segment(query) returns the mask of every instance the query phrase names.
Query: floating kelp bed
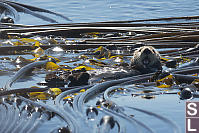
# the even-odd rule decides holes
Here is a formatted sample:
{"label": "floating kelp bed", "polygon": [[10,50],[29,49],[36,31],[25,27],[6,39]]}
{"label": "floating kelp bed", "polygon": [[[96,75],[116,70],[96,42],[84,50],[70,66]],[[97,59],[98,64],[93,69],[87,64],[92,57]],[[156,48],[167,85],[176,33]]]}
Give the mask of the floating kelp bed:
{"label": "floating kelp bed", "polygon": [[[1,127],[0,132],[97,132],[103,133],[108,132],[173,132],[179,133],[184,131],[185,101],[198,98],[198,87],[199,80],[198,73],[199,71],[198,50],[198,16],[184,17],[167,18],[144,20],[85,23],[38,25],[31,26],[27,25],[5,24],[1,24],[0,35],[0,63],[0,71],[2,88],[0,94],[0,119]],[[120,74],[120,72],[125,72],[129,66],[132,54],[135,50],[142,46],[152,46],[158,50],[161,55],[162,71],[146,74],[132,75],[126,72],[126,77]]]}

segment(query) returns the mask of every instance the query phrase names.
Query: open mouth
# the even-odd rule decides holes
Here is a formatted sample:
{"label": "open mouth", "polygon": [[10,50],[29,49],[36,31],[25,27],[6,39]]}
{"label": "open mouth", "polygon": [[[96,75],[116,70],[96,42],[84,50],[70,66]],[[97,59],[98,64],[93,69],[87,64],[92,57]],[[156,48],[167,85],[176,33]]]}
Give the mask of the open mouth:
{"label": "open mouth", "polygon": [[144,65],[148,65],[150,62],[151,61],[147,58],[146,58],[142,61]]}

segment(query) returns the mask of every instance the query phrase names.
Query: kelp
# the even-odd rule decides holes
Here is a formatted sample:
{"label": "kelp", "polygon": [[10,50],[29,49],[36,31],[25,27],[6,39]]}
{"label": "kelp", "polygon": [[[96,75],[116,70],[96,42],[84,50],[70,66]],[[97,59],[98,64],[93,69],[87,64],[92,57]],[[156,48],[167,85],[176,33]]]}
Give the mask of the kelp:
{"label": "kelp", "polygon": [[[126,46],[130,46],[135,47],[141,45],[148,45],[163,49],[164,48],[190,48],[196,46],[196,42],[198,41],[198,33],[197,28],[198,22],[171,23],[167,22],[153,24],[153,23],[146,24],[144,23],[139,24],[133,21],[134,22],[120,22],[122,23],[114,22],[108,23],[104,22],[86,23],[60,24],[40,25],[34,26],[16,25],[12,24],[12,25],[7,24],[12,28],[5,28],[1,29],[1,38],[7,38],[11,36],[16,36],[23,39],[23,37],[30,38],[38,35],[41,36],[47,36],[51,35],[56,36],[60,36],[64,39],[70,38],[74,38],[74,40],[79,40],[74,42],[70,41],[66,41],[60,44],[58,42],[54,43],[55,45],[59,44],[62,47],[72,50],[75,50],[87,48],[96,48],[102,46],[110,45],[111,50],[111,43],[118,47]],[[15,52],[16,53],[22,49],[27,50],[32,49],[24,45],[23,47],[21,43],[15,45],[21,45],[21,47],[14,47],[16,48],[8,47],[4,47],[4,49],[16,49]],[[170,55],[175,53],[179,55],[179,54],[190,55],[195,51],[183,51],[183,49],[180,53],[176,52],[169,53]],[[184,19],[190,21],[197,19],[197,16],[193,17],[180,17],[176,19]],[[43,45],[39,46],[45,49],[54,46]],[[91,35],[96,37],[94,38],[85,38],[84,39],[85,35]],[[113,37],[109,37],[108,33],[113,35]],[[117,35],[113,33],[121,33]],[[159,19],[163,21],[165,19]],[[155,19],[154,21],[159,21]],[[38,43],[34,45],[38,45]],[[145,20],[142,21],[145,22]],[[52,42],[49,43],[52,44]],[[197,53],[197,51],[194,52]]]}
{"label": "kelp", "polygon": [[21,12],[32,15],[33,16],[37,17],[45,21],[47,21],[53,23],[58,23],[57,21],[51,18],[41,14],[37,13],[38,12],[42,12],[55,15],[60,17],[68,21],[72,21],[70,19],[60,14],[44,9],[33,6],[23,4],[16,2],[4,0],[1,0],[0,2],[0,6],[2,11],[1,15],[4,11],[5,12],[14,17],[14,20],[15,18],[17,22],[19,19],[19,14],[17,13]]}
{"label": "kelp", "polygon": [[[107,131],[116,132],[123,132],[128,129],[139,132],[155,132],[156,128],[150,127],[147,123],[143,122],[142,118],[145,114],[150,118],[155,118],[163,122],[165,127],[169,128],[174,132],[180,132],[179,127],[172,121],[164,117],[158,112],[152,112],[144,107],[125,106],[123,106],[123,98],[127,97],[132,99],[157,100],[162,96],[173,95],[177,96],[179,100],[195,99],[199,98],[198,93],[199,82],[198,73],[199,69],[198,64],[198,47],[197,43],[198,39],[197,23],[198,16],[193,16],[189,17],[180,17],[144,20],[85,23],[61,24],[40,25],[30,26],[10,24],[2,24],[1,37],[10,42],[8,43],[1,42],[0,54],[4,56],[9,55],[21,54],[20,56],[27,55],[31,57],[21,59],[21,62],[24,66],[14,74],[7,83],[5,88],[0,91],[0,95],[2,99],[0,106],[1,110],[6,110],[5,106],[13,109],[6,115],[15,116],[10,112],[15,112],[12,104],[17,105],[10,97],[20,99],[22,103],[32,110],[29,114],[37,115],[37,111],[34,111],[35,108],[41,108],[40,113],[40,117],[45,119],[44,122],[47,123],[45,111],[54,112],[54,116],[62,119],[64,125],[59,125],[51,130],[51,133],[60,129],[70,132],[103,132]],[[75,86],[79,84],[73,84],[74,86],[70,87],[70,78],[77,82],[81,80],[85,80],[86,76],[80,79],[80,73],[83,72],[96,75],[106,71],[111,73],[123,71],[129,68],[129,64],[133,51],[142,46],[152,46],[156,48],[161,55],[161,62],[164,69],[155,73],[134,75],[127,72],[123,75],[119,73],[116,77],[106,78],[109,73],[105,73],[104,75],[88,85]],[[14,88],[12,84],[34,68],[34,77],[38,75],[46,82],[35,81],[37,86]],[[26,125],[22,129],[23,121],[14,131],[32,131],[39,128],[35,125],[29,130],[30,123],[35,124],[38,117],[31,117]],[[21,57],[13,58],[2,57],[0,61],[4,61],[18,65],[21,63],[13,63]],[[48,86],[49,79],[60,76],[64,82],[53,82]],[[61,51],[53,51],[52,48],[56,46],[60,47]],[[177,19],[185,22],[178,23],[172,21]],[[113,100],[121,97],[121,101]],[[135,112],[141,113],[142,117],[137,117],[140,115]],[[27,7],[33,10],[38,10],[31,7]],[[12,125],[8,130],[14,129]],[[5,125],[12,119],[9,118]],[[20,112],[28,112],[27,109]],[[11,103],[9,107],[7,102]],[[51,77],[48,75],[55,74]],[[10,26],[9,30],[6,26]],[[17,110],[21,111],[21,107]],[[127,110],[135,110],[132,112]],[[17,122],[15,119],[13,123]],[[0,113],[3,117],[4,114]]]}

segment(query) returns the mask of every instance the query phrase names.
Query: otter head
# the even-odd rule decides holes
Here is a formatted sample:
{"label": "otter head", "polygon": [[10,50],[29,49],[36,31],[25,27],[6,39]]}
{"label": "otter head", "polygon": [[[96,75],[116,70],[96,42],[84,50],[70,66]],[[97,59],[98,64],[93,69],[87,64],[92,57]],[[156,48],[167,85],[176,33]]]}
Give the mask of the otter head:
{"label": "otter head", "polygon": [[131,64],[132,68],[133,68],[141,72],[142,73],[146,73],[153,72],[159,70],[161,70],[162,69],[160,59],[160,54],[151,46],[144,46],[142,47],[141,47],[135,51],[134,52],[133,56],[131,60]]}

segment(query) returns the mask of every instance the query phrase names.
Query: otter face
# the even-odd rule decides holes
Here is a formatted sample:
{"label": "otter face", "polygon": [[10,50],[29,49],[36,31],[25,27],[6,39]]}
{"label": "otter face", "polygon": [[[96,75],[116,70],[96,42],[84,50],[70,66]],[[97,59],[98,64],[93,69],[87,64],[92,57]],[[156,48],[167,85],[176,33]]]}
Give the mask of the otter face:
{"label": "otter face", "polygon": [[136,69],[140,71],[140,72],[144,72],[144,73],[148,72],[152,72],[156,70],[160,70],[161,68],[160,56],[158,52],[151,46],[145,46],[141,47],[134,52],[131,62],[131,66]]}

